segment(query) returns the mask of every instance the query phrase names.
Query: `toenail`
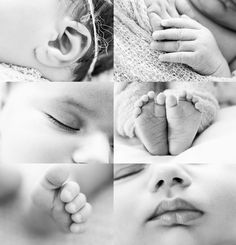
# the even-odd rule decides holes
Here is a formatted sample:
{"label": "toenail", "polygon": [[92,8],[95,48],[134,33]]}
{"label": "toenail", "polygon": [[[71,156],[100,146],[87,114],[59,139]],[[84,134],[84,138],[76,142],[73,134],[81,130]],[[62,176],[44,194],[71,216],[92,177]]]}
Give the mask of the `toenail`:
{"label": "toenail", "polygon": [[143,102],[139,100],[140,101],[136,101],[134,105],[136,107],[141,107],[143,104]]}
{"label": "toenail", "polygon": [[[70,192],[66,190],[63,192],[62,199],[66,199],[65,201],[71,200],[72,198],[72,196]],[[63,198],[63,197],[64,197],[65,198]]]}
{"label": "toenail", "polygon": [[155,92],[154,91],[150,91],[149,93],[148,91],[148,96],[151,100],[152,99],[155,97]]}
{"label": "toenail", "polygon": [[75,212],[76,210],[76,205],[72,203],[70,204],[69,204],[68,208],[70,212]]}
{"label": "toenail", "polygon": [[148,95],[144,95],[140,98],[145,102],[148,102],[149,98],[148,99]]}
{"label": "toenail", "polygon": [[140,108],[136,108],[134,111],[134,115],[137,116],[140,114],[141,114],[142,110]]}
{"label": "toenail", "polygon": [[79,225],[73,224],[72,224],[70,228],[70,231],[73,233],[77,233],[81,231],[81,227]]}
{"label": "toenail", "polygon": [[83,218],[81,214],[77,214],[76,217],[76,222],[80,223],[83,222]]}

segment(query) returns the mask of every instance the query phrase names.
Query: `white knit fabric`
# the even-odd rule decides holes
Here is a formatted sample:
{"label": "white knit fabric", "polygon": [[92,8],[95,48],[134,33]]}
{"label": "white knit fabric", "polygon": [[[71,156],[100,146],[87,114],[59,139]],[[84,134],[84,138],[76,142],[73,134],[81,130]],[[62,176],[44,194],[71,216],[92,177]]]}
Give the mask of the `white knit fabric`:
{"label": "white knit fabric", "polygon": [[115,0],[115,9],[114,14],[115,18],[114,27],[115,59],[115,80],[119,82],[130,82],[134,81],[143,82],[158,81],[162,82],[177,81],[181,81],[185,82],[190,81],[205,82],[211,80],[211,77],[201,76],[185,65],[160,62],[158,58],[161,53],[150,49],[150,44],[152,40],[151,36],[152,32],[147,13],[147,8],[144,0]]}
{"label": "white knit fabric", "polygon": [[0,82],[44,82],[48,82],[50,81],[42,77],[42,75],[36,70],[32,68],[23,67],[14,65],[6,64],[2,63],[1,65],[0,63]]}
{"label": "white knit fabric", "polygon": [[201,132],[213,122],[215,118],[218,111],[219,107],[218,103],[215,97],[216,95],[216,88],[212,82],[199,82],[191,83],[187,82],[157,83],[142,83],[138,82],[128,83],[123,83],[115,82],[115,125],[117,133],[122,136],[131,138],[135,136],[134,132],[135,126],[135,119],[133,114],[134,108],[134,104],[142,95],[147,94],[148,91],[153,91],[157,94],[169,88],[169,92],[178,96],[179,92],[183,90],[192,94],[199,98],[198,109],[202,114],[201,119],[201,123],[198,132]]}

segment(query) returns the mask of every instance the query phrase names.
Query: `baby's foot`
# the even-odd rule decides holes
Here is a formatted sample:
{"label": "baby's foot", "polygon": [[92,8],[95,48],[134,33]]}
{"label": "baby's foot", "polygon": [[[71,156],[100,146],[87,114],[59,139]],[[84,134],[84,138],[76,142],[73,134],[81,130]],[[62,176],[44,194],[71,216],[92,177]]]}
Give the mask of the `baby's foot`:
{"label": "baby's foot", "polygon": [[65,231],[69,231],[75,233],[82,233],[85,229],[85,223],[87,219],[91,212],[91,205],[87,203],[85,195],[80,192],[80,188],[77,182],[69,181],[69,173],[65,171],[65,168],[58,166],[49,170],[46,175],[36,189],[33,194],[32,198],[34,205],[35,205],[42,210],[50,214],[50,215],[55,221],[58,226]]}
{"label": "baby's foot", "polygon": [[154,100],[155,94],[152,90],[147,95],[143,95],[135,104],[135,109],[134,113],[135,119],[135,132],[138,137],[143,144],[150,153],[154,155],[165,155],[168,153],[167,138],[167,127],[165,107],[164,102],[165,104],[165,97],[163,93],[162,93],[156,97],[156,104]]}
{"label": "baby's foot", "polygon": [[166,94],[166,111],[168,126],[168,134],[169,152],[171,155],[175,155],[179,154],[187,149],[191,146],[200,126],[201,118],[201,113],[197,110],[198,106],[197,107],[198,97],[184,91],[179,98],[171,94]]}

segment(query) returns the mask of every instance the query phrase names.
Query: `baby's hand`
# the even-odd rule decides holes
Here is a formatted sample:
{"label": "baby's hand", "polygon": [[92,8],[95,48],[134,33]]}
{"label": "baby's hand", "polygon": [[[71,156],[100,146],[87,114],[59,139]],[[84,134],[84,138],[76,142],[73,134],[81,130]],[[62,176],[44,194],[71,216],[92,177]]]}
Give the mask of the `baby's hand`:
{"label": "baby's hand", "polygon": [[189,4],[187,0],[145,0],[149,17],[150,23],[153,31],[160,30],[164,28],[161,26],[161,20],[163,19],[176,18],[183,14],[193,17],[193,13]]}
{"label": "baby's hand", "polygon": [[156,40],[151,43],[151,47],[155,50],[166,52],[166,54],[161,54],[159,57],[160,60],[164,62],[180,63],[185,64],[191,67],[196,71],[201,74],[206,75],[223,76],[227,77],[230,76],[230,71],[227,63],[220,50],[212,33],[206,28],[196,21],[186,16],[182,16],[181,18],[175,18],[163,20],[161,21],[161,25],[166,29],[153,32],[153,39]]}

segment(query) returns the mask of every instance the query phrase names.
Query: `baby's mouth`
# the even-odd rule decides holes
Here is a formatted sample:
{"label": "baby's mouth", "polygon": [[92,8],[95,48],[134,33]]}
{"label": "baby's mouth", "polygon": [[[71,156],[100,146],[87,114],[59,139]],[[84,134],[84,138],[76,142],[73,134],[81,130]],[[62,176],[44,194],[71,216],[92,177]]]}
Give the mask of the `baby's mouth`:
{"label": "baby's mouth", "polygon": [[181,199],[177,199],[173,200],[167,200],[163,201],[159,204],[154,212],[151,216],[148,221],[154,222],[152,221],[158,222],[159,225],[164,226],[187,226],[193,224],[194,221],[200,219],[204,214],[204,212],[194,207],[193,205],[186,201]]}

